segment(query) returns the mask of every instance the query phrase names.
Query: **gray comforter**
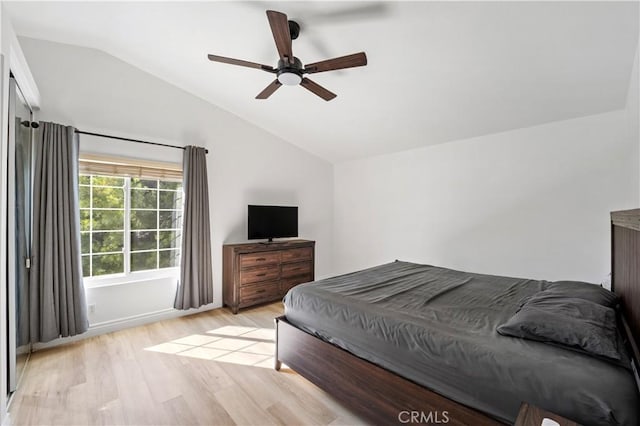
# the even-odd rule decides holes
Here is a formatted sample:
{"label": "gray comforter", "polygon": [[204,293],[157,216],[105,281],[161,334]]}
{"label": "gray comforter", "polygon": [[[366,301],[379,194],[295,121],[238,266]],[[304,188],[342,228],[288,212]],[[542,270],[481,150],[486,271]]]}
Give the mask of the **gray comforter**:
{"label": "gray comforter", "polygon": [[297,286],[285,296],[285,315],[289,321],[302,329],[453,400],[486,413],[502,421],[512,422],[516,419],[520,403],[525,401],[586,425],[638,425],[638,391],[631,371],[615,364],[552,345],[498,334],[495,329],[514,314],[523,300],[546,287],[549,282],[468,273],[437,267],[397,261],[362,271]]}

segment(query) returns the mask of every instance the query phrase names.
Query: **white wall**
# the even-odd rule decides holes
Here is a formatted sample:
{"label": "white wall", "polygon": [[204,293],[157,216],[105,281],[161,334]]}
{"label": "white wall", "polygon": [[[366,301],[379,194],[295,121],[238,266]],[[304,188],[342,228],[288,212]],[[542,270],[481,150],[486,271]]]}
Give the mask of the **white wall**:
{"label": "white wall", "polygon": [[420,262],[477,272],[545,279],[574,279],[600,282],[610,271],[609,211],[638,207],[639,193],[639,156],[638,141],[628,137],[626,114],[623,110],[534,127],[340,164],[335,166],[335,224],[334,243],[336,272],[344,272],[398,259]]}
{"label": "white wall", "polygon": [[629,133],[629,137],[640,144],[640,74],[639,67],[640,45],[640,39],[639,37],[633,68],[631,74],[627,96],[626,110]]}
{"label": "white wall", "polygon": [[[328,276],[331,272],[333,193],[333,168],[331,164],[299,149],[239,118],[111,56],[96,50],[25,38],[20,38],[21,44],[40,90],[42,101],[40,119],[73,125],[80,129],[180,145],[193,144],[207,147],[211,210],[214,287],[214,306],[221,306],[222,243],[246,241],[246,208],[249,203],[299,205],[299,234],[301,238],[316,240],[316,276]],[[87,293],[88,303],[96,303],[96,310],[90,319],[93,326],[110,326],[123,320],[137,321],[149,314],[170,312],[175,294],[175,276],[124,285],[90,288]],[[126,155],[131,157],[181,162],[182,151],[107,139],[81,136],[81,150]]]}

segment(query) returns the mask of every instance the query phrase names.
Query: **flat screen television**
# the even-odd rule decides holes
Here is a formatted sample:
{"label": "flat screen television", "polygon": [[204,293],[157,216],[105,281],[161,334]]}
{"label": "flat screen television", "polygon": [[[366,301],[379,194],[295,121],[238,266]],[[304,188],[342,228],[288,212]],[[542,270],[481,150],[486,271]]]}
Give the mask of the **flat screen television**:
{"label": "flat screen television", "polygon": [[298,237],[298,207],[276,206],[254,205],[248,205],[248,239],[267,239],[272,242],[273,238]]}

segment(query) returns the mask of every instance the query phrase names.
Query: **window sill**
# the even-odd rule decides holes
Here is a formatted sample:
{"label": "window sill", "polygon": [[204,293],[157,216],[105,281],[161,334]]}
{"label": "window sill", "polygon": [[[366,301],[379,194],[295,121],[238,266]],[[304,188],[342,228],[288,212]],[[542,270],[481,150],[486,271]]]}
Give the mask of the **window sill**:
{"label": "window sill", "polygon": [[178,281],[180,273],[180,269],[176,267],[174,268],[168,268],[160,270],[135,272],[125,275],[124,274],[112,275],[101,277],[95,277],[83,278],[85,288],[96,288],[113,286],[128,285],[152,280],[169,279],[174,278]]}

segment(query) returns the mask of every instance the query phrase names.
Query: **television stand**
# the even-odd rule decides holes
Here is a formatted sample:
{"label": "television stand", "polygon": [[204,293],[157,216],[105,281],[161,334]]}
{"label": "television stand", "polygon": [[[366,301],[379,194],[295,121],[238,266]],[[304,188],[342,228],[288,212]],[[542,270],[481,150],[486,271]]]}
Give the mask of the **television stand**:
{"label": "television stand", "polygon": [[223,244],[223,299],[224,305],[229,306],[234,314],[241,308],[282,299],[288,290],[296,285],[314,280],[315,242],[307,240],[287,240],[283,241],[235,244]]}

